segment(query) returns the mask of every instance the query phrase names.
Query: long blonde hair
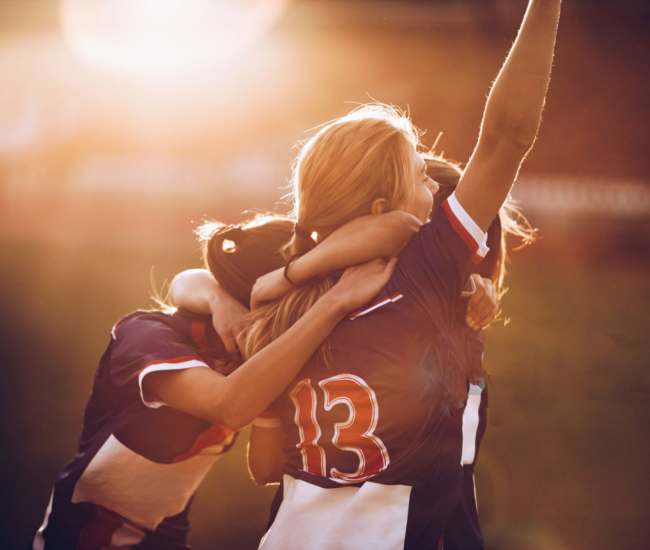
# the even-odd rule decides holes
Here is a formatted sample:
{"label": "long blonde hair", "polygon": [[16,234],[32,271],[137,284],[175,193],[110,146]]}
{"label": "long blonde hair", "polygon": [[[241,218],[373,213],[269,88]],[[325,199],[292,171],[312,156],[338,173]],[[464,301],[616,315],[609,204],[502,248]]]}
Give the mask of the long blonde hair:
{"label": "long blonde hair", "polygon": [[[347,115],[322,126],[318,132],[302,146],[293,166],[292,185],[293,209],[291,215],[299,228],[284,250],[286,258],[304,254],[337,229],[353,219],[370,213],[373,202],[378,199],[385,199],[385,211],[393,210],[413,200],[413,154],[419,142],[419,133],[407,116],[396,108],[380,104],[360,106]],[[290,328],[332,285],[328,276],[297,288],[277,301],[265,305],[251,314],[251,324],[247,332],[244,356],[250,357]],[[328,366],[331,361],[329,346],[325,342],[316,353]]]}

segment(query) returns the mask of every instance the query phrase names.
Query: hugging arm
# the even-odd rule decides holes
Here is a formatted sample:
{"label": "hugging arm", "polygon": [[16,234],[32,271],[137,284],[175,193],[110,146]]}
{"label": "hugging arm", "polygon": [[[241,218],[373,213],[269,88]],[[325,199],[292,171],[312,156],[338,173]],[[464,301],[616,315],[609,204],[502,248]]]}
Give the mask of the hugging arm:
{"label": "hugging arm", "polygon": [[[390,259],[398,255],[422,224],[416,218],[404,212],[390,212],[385,214],[369,215],[356,219],[337,230],[308,254],[294,261],[290,267],[290,278],[297,284],[322,275],[379,258]],[[248,311],[224,292],[207,269],[191,269],[178,274],[171,283],[171,299],[176,307],[182,307],[198,313],[213,315],[215,328],[231,353],[235,351],[234,344],[231,349],[227,340],[232,341],[232,334],[227,334],[227,328],[219,324],[224,310],[232,313],[229,317],[236,322],[237,312],[241,308],[240,316]],[[251,301],[253,305],[282,296],[293,287],[283,277],[283,268],[259,278],[254,288]]]}
{"label": "hugging arm", "polygon": [[167,405],[197,417],[216,423],[238,428],[245,426],[265,410],[289,383],[343,317],[375,296],[389,280],[396,262],[374,261],[346,270],[340,281],[329,291],[295,324],[286,332],[226,377],[215,371],[205,368],[193,368],[184,370],[152,372],[143,379],[145,389]]}
{"label": "hugging arm", "polygon": [[[308,253],[292,262],[286,272],[293,283],[302,284],[314,278],[377,258],[391,259],[399,254],[422,224],[417,218],[405,212],[394,211],[388,213],[369,215],[358,218],[346,224],[327,237]],[[289,292],[293,285],[284,278],[284,269],[279,269],[259,278],[253,288],[251,302],[253,309],[261,303],[272,300]]]}
{"label": "hugging arm", "polygon": [[530,0],[519,34],[491,90],[484,113],[478,142],[455,193],[457,200],[482,231],[486,231],[508,195],[523,160],[535,141],[543,109],[550,76],[559,17],[561,0]]}
{"label": "hugging arm", "polygon": [[237,344],[237,340],[245,327],[244,316],[249,313],[248,309],[237,300],[229,295],[215,280],[209,271],[204,269],[191,269],[178,274],[172,282],[170,290],[172,302],[178,307],[182,307],[199,314],[212,315],[213,326],[233,359],[237,361],[240,359]]}

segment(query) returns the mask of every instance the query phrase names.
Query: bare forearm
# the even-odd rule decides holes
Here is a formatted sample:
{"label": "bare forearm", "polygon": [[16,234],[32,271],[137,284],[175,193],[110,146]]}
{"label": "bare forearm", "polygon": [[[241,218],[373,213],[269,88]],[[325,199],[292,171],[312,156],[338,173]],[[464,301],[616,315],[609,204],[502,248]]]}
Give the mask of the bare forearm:
{"label": "bare forearm", "polygon": [[347,312],[335,299],[325,295],[294,325],[270,346],[266,347],[249,359],[238,369],[223,381],[214,408],[215,414],[224,416],[221,421],[233,427],[245,426],[267,408],[271,403],[291,381],[326,337]]}
{"label": "bare forearm", "polygon": [[296,260],[290,267],[291,280],[298,283],[342,269],[378,258],[389,259],[399,254],[422,224],[413,216],[400,210],[388,213],[364,216],[349,223],[336,231],[306,255]]}
{"label": "bare forearm", "polygon": [[252,357],[228,377],[208,368],[193,368],[175,371],[163,371],[150,373],[143,380],[143,388],[171,407],[211,422],[238,428],[246,425],[261,413],[281,393],[345,314],[358,308],[378,293],[390,279],[395,266],[395,260],[388,262],[377,260],[346,270],[337,284],[317,301],[315,305],[281,336]]}
{"label": "bare forearm", "polygon": [[481,129],[482,137],[493,139],[509,139],[517,146],[527,151],[532,146],[538,130],[546,93],[549,83],[560,10],[561,0],[531,0],[517,38],[498,77],[495,82],[487,102]]}

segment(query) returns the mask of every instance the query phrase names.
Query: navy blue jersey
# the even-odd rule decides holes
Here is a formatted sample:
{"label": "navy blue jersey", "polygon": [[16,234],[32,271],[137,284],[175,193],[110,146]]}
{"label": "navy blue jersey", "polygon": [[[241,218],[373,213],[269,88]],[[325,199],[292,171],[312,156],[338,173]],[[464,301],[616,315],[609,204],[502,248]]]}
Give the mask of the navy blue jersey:
{"label": "navy blue jersey", "polygon": [[228,427],[214,424],[169,407],[145,391],[143,381],[151,372],[195,368],[216,368],[209,349],[219,341],[209,318],[185,313],[168,314],[158,311],[137,311],[121,319],[112,330],[110,343],[99,364],[86,410],[77,455],[62,471],[58,477],[43,525],[37,534],[33,546],[34,550],[85,550],[107,548],[175,550],[186,549],[186,537],[189,526],[187,515],[193,495],[214,461],[232,446],[237,433]]}
{"label": "navy blue jersey", "polygon": [[[466,304],[460,297],[473,267],[487,252],[484,235],[452,195],[412,239],[400,256],[392,279],[372,303],[339,324],[330,337],[333,366],[311,360],[276,403],[283,429],[286,433],[284,475],[281,501],[272,525],[261,544],[260,549],[363,549],[382,550],[435,548],[466,498],[469,474],[479,436],[478,407],[465,416],[466,403],[475,408],[481,375],[482,344],[476,333],[465,325]],[[461,407],[449,398],[449,389],[457,386],[456,374],[461,372],[465,401]],[[475,382],[467,397],[468,378]]]}

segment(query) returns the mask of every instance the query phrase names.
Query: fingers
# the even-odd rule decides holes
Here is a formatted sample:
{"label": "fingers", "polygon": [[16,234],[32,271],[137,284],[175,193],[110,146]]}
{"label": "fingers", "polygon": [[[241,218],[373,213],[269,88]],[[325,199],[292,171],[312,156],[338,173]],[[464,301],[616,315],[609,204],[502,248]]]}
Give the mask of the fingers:
{"label": "fingers", "polygon": [[495,318],[498,311],[498,304],[489,299],[485,298],[476,310],[474,310],[467,316],[467,323],[473,330],[480,330],[488,325]]}
{"label": "fingers", "polygon": [[238,353],[237,341],[234,337],[230,336],[222,336],[221,338],[227,351],[231,356]]}
{"label": "fingers", "polygon": [[251,298],[251,309],[256,309],[266,302],[277,299],[291,291],[294,287],[284,277],[284,269],[281,268],[264,275],[258,278],[253,286]]}
{"label": "fingers", "polygon": [[475,287],[474,293],[469,296],[468,305],[468,312],[476,308],[476,307],[483,298],[487,290],[484,280],[476,274],[473,274],[469,277],[474,281]]}
{"label": "fingers", "polygon": [[329,292],[332,296],[336,296],[341,302],[343,309],[349,313],[362,306],[375,297],[388,282],[394,270],[396,260],[387,261],[383,259],[377,259],[346,269],[340,280]]}
{"label": "fingers", "polygon": [[477,286],[477,292],[472,297],[468,306],[468,311],[466,319],[468,326],[474,330],[480,330],[488,325],[496,316],[498,312],[499,300],[495,289],[489,279],[482,279],[480,282],[475,279]]}
{"label": "fingers", "polygon": [[239,357],[240,351],[243,345],[244,330],[247,325],[241,317],[230,322],[222,318],[218,318],[213,324],[215,330],[223,342],[227,352],[234,358]]}

